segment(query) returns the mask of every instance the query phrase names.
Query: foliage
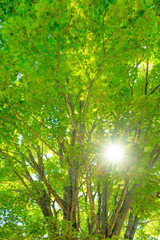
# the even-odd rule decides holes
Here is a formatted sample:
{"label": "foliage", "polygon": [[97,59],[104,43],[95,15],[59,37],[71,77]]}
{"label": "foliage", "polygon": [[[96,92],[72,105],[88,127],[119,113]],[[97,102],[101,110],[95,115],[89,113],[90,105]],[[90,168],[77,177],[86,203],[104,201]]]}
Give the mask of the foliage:
{"label": "foliage", "polygon": [[[0,178],[1,182],[0,209],[1,223],[0,236],[4,239],[103,239],[124,239],[125,235],[132,239],[157,238],[160,233],[160,229],[155,223],[159,213],[158,207],[160,202],[160,183],[159,179],[160,165],[159,159],[160,155],[159,138],[160,134],[159,105],[159,77],[160,57],[159,14],[160,9],[158,1],[145,0],[102,0],[54,1],[48,0],[12,1],[8,0],[1,3],[1,20],[0,49],[1,59],[0,90],[0,149],[1,171]],[[112,144],[118,144],[123,146],[125,154],[121,163],[111,163],[104,153],[105,147]],[[155,225],[153,232],[146,224],[151,220]]]}

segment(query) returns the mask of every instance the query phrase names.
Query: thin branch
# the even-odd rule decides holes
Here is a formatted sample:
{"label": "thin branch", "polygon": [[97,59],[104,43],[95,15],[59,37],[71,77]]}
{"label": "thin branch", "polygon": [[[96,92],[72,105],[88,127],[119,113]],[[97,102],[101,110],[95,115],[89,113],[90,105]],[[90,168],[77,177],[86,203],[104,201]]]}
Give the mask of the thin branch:
{"label": "thin branch", "polygon": [[62,90],[63,95],[65,102],[66,109],[70,120],[72,125],[76,132],[80,141],[82,146],[84,145],[84,142],[76,126],[76,125],[73,120],[69,110],[67,100],[66,95],[64,91],[64,89],[60,83],[59,80],[57,81],[59,85]]}
{"label": "thin branch", "polygon": [[62,37],[63,38],[70,24],[72,17],[72,13],[69,20],[69,21],[64,30]]}
{"label": "thin branch", "polygon": [[12,110],[19,119],[19,121],[20,119],[22,123],[23,121],[23,123],[35,136],[49,148],[53,153],[64,159],[62,156],[60,156],[60,154],[54,150],[51,146],[49,146],[47,142],[44,140],[31,128],[16,111],[12,106],[8,99],[6,97],[6,99],[8,103],[8,104]]}
{"label": "thin branch", "polygon": [[149,96],[155,92],[160,86],[159,84],[158,86],[151,91],[149,95]]}
{"label": "thin branch", "polygon": [[28,191],[30,193],[29,189],[27,185],[24,181],[23,179],[15,169],[13,169],[14,172],[20,180],[25,187]]}
{"label": "thin branch", "polygon": [[156,219],[154,219],[152,220],[139,223],[139,225],[144,225],[142,224],[146,225],[146,224],[151,222],[160,221],[160,218]]}
{"label": "thin branch", "polygon": [[60,141],[58,137],[54,134],[52,130],[47,127],[43,122],[39,122],[36,118],[35,121],[37,122],[48,130],[49,130],[49,132],[53,134],[53,135],[60,144]]}
{"label": "thin branch", "polygon": [[148,78],[149,64],[149,60],[147,58],[147,62],[146,73],[146,78],[145,91],[145,95],[147,95],[148,85]]}
{"label": "thin branch", "polygon": [[25,239],[23,235],[16,232],[16,231],[9,223],[4,220],[4,218],[0,217],[1,220],[7,225],[8,225],[11,230],[16,234],[18,238],[17,238],[18,240],[20,236],[22,238],[20,239]]}

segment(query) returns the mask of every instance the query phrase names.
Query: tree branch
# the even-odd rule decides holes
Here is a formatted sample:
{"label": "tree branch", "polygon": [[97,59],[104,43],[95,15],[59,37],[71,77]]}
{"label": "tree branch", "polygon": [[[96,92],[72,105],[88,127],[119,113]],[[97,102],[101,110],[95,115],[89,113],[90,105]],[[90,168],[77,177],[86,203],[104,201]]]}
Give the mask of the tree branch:
{"label": "tree branch", "polygon": [[115,211],[114,216],[112,220],[108,229],[108,235],[109,237],[115,224],[120,210],[122,204],[124,200],[125,194],[127,190],[129,184],[130,178],[129,176],[122,191],[122,193],[120,199],[118,203],[118,205]]}
{"label": "tree branch", "polygon": [[147,58],[147,62],[146,73],[146,78],[145,91],[145,95],[147,95],[148,85],[148,78],[149,64],[149,60]]}
{"label": "tree branch", "polygon": [[155,92],[160,86],[159,84],[158,86],[151,91],[149,95],[149,96]]}

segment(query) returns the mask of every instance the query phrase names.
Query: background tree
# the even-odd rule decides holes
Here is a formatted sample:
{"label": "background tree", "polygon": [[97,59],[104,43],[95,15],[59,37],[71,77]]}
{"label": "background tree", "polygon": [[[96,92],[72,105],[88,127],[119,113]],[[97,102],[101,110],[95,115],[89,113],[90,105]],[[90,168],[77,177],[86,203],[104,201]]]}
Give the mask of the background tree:
{"label": "background tree", "polygon": [[[126,1],[122,0],[114,1],[44,1],[7,1],[1,4],[1,66],[0,107],[1,137],[0,147],[1,171],[1,228],[0,233],[3,239],[32,239],[45,237],[51,239],[112,239],[125,238],[133,239],[139,223],[139,239],[147,236],[148,232],[143,226],[150,221],[157,221],[160,189],[159,174],[160,166],[159,159],[160,155],[159,136],[160,123],[159,116],[159,3],[155,1]],[[113,144],[118,144],[123,146],[125,154],[121,163],[110,162],[104,153],[105,147]],[[151,235],[158,236],[160,231],[157,226]]]}

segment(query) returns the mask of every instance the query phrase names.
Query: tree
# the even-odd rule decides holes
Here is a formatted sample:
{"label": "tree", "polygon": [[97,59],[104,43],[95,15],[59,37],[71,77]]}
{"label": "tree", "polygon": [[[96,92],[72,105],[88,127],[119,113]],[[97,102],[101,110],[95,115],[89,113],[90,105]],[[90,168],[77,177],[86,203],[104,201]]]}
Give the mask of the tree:
{"label": "tree", "polygon": [[[133,239],[138,226],[146,222],[157,220],[159,212],[158,208],[160,187],[159,178],[160,165],[159,160],[160,155],[159,136],[160,123],[159,118],[159,42],[159,3],[155,1],[126,1],[122,0],[114,1],[61,1],[39,0],[37,1],[7,1],[2,4],[1,31],[1,77],[0,96],[1,106],[0,110],[1,132],[0,152],[1,166],[1,234],[4,239],[41,239],[45,236],[49,239],[111,239],[126,238]],[[104,153],[105,146],[112,144],[123,145],[125,154],[121,164],[109,162]],[[158,227],[152,235],[158,236],[160,231]]]}

